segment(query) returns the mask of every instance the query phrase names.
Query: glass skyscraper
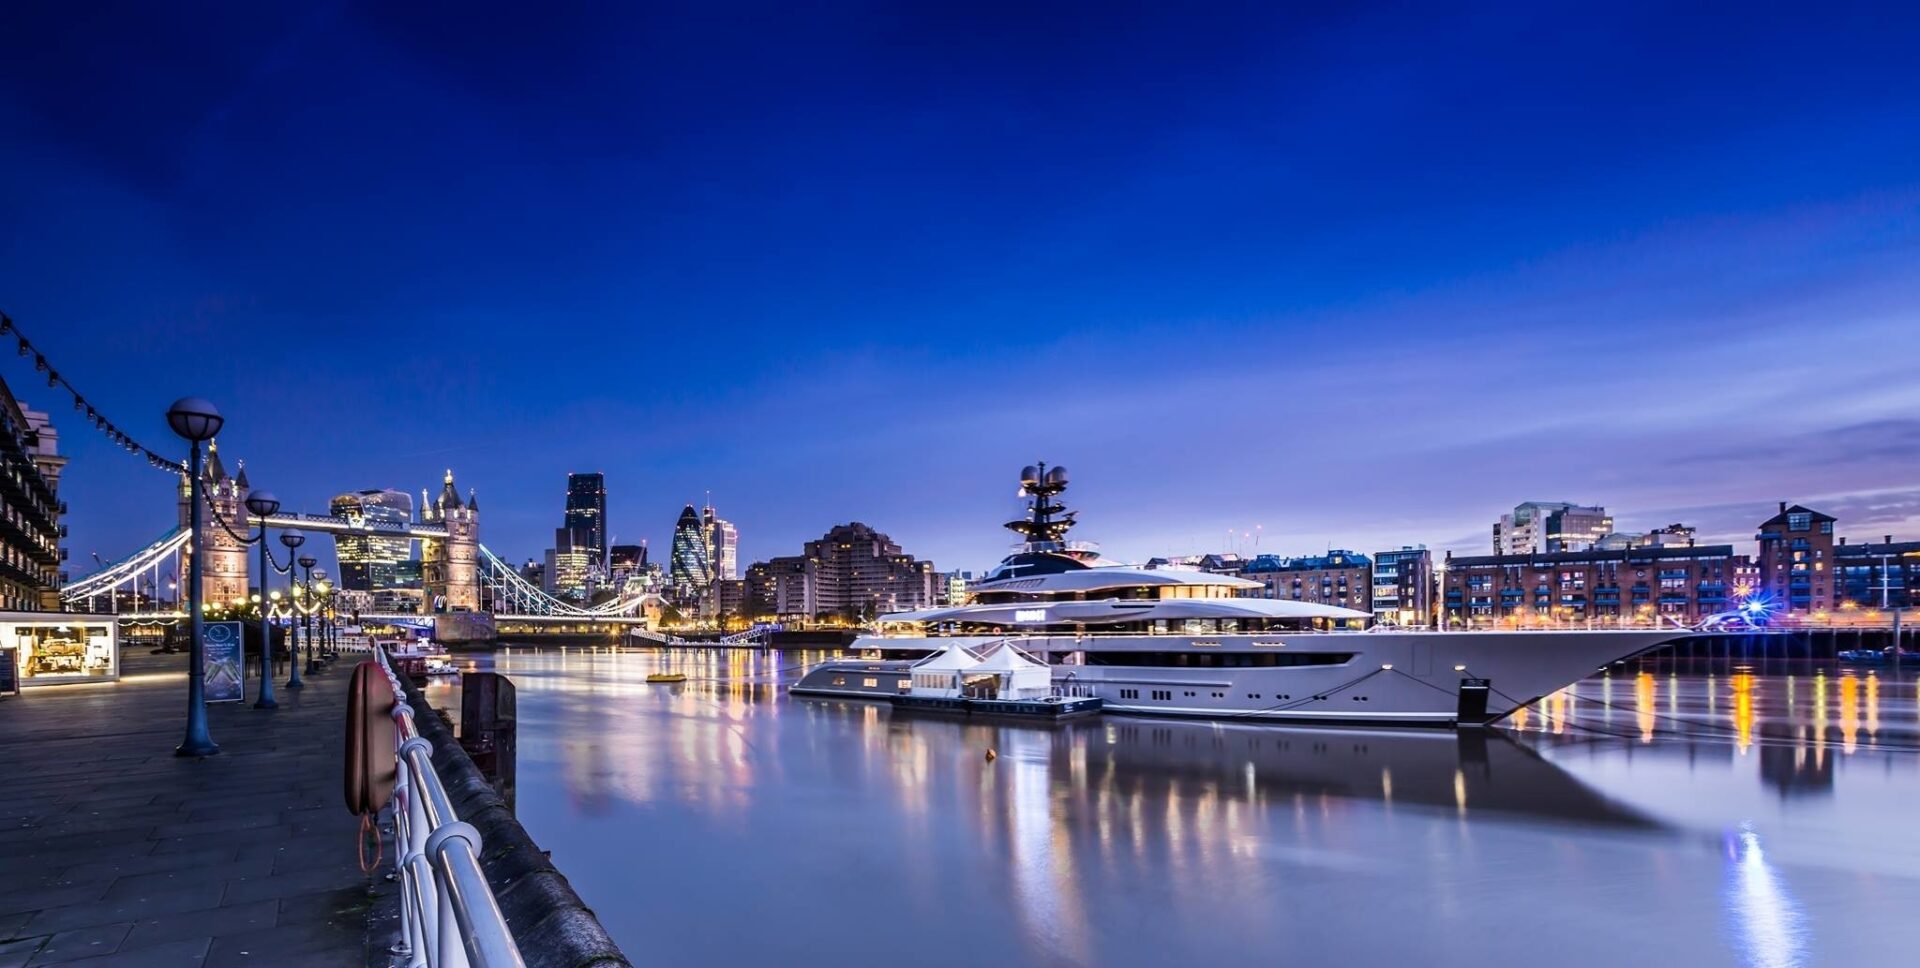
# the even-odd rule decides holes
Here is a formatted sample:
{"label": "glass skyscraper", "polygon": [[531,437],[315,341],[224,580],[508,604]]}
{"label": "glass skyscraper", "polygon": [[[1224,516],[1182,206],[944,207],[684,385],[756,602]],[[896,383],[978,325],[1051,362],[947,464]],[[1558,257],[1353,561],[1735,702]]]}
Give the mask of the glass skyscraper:
{"label": "glass skyscraper", "polygon": [[603,473],[569,473],[563,529],[585,538],[583,547],[576,536],[574,547],[589,554],[592,566],[605,568],[607,547],[606,516],[606,490]]}
{"label": "glass skyscraper", "polygon": [[707,530],[699,513],[692,504],[687,504],[675,525],[670,552],[669,579],[675,596],[682,601],[690,601],[708,589],[713,579],[713,575]]}
{"label": "glass skyscraper", "polygon": [[[401,598],[416,598],[421,585],[421,567],[413,539],[405,536],[341,534],[336,537],[336,554],[339,566],[339,587],[345,590],[386,593],[384,607],[392,607]],[[330,513],[351,521],[383,522],[403,526],[413,521],[413,498],[408,492],[379,488],[339,495],[330,501]]]}

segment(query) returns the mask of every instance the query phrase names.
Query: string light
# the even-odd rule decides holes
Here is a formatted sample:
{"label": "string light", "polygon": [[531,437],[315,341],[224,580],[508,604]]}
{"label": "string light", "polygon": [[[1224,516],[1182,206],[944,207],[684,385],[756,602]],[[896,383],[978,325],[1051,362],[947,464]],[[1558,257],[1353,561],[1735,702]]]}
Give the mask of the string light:
{"label": "string light", "polygon": [[0,337],[10,333],[16,336],[19,356],[34,356],[36,372],[45,372],[49,388],[65,388],[72,396],[76,412],[84,411],[87,421],[116,445],[137,456],[144,456],[151,466],[175,474],[186,473],[184,465],[140,444],[136,439],[116,427],[93,407],[79,391],[53,368],[44,355],[33,346],[10,317],[0,311]]}

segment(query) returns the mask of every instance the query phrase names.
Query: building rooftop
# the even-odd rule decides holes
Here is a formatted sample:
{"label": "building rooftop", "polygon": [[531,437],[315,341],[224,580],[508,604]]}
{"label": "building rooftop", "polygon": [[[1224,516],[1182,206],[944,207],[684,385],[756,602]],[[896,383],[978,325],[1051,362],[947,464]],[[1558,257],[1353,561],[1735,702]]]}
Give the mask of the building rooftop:
{"label": "building rooftop", "polygon": [[1685,559],[1707,557],[1731,557],[1734,553],[1732,545],[1698,545],[1678,547],[1645,547],[1611,550],[1597,550],[1519,555],[1501,555],[1458,557],[1450,556],[1447,560],[1449,568],[1455,569],[1480,566],[1495,566],[1529,564],[1543,566],[1616,560],[1633,561],[1654,561],[1664,559]]}

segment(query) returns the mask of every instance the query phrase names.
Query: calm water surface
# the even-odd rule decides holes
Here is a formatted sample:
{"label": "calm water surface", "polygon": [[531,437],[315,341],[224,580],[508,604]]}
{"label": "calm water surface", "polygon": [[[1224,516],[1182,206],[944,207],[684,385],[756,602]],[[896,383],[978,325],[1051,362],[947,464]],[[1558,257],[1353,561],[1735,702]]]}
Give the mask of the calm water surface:
{"label": "calm water surface", "polygon": [[[920,966],[1325,963],[1360,965],[1906,965],[1920,960],[1910,924],[1920,905],[1920,735],[1914,679],[1882,670],[1629,670],[1582,683],[1489,735],[1300,729],[1114,716],[1050,729],[895,715],[877,704],[787,698],[784,688],[815,653],[511,651],[474,661],[510,675],[519,688],[518,816],[638,963],[719,966],[774,959],[803,966],[899,958]],[[696,677],[685,684],[646,685],[644,676],[665,669]],[[457,710],[457,684],[434,684],[434,702]]]}

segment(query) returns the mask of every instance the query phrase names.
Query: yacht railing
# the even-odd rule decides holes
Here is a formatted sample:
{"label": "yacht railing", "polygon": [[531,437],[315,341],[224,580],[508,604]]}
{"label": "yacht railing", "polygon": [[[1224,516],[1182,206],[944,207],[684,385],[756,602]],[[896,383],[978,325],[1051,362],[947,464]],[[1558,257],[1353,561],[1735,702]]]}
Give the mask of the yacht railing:
{"label": "yacht railing", "polygon": [[478,860],[482,839],[477,829],[459,819],[432,764],[432,744],[418,733],[406,694],[384,648],[373,650],[397,697],[394,711],[397,776],[393,799],[396,850],[395,873],[402,887],[402,946],[410,968],[525,968],[522,958]]}

